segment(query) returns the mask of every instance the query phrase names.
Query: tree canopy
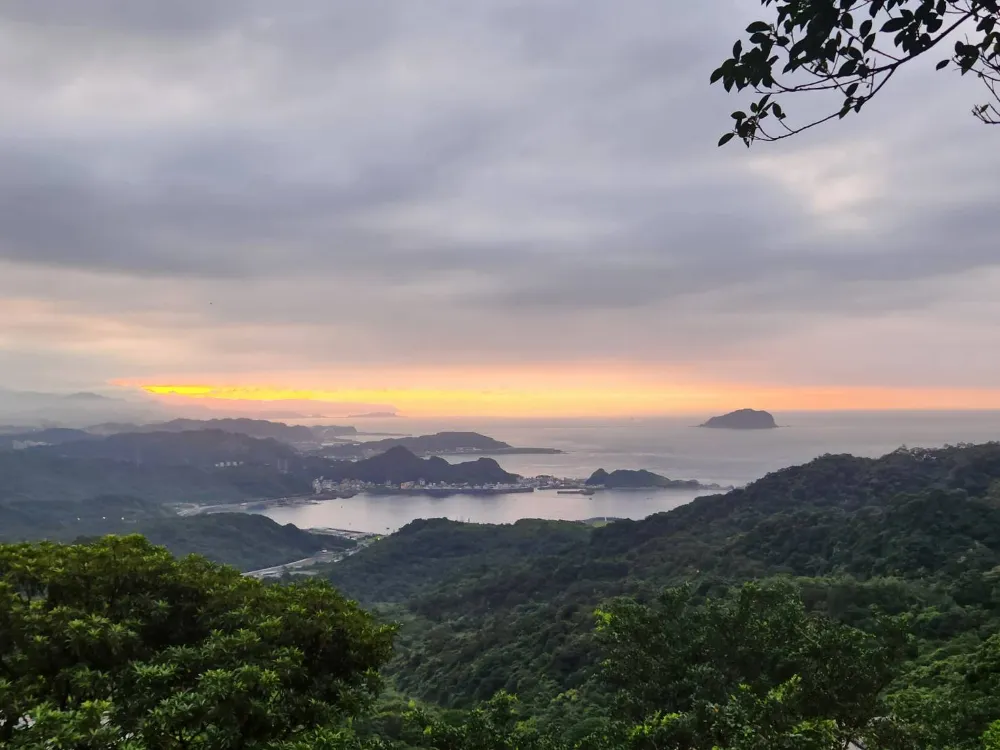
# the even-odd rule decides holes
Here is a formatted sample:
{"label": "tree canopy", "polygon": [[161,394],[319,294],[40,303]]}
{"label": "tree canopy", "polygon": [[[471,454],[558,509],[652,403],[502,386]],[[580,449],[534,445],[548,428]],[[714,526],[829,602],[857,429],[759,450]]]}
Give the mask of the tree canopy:
{"label": "tree canopy", "polygon": [[[771,141],[786,138],[828,121],[858,112],[882,90],[900,68],[921,57],[937,57],[937,70],[952,69],[963,75],[974,75],[984,84],[986,101],[973,106],[972,114],[985,124],[1000,124],[1000,1],[996,0],[761,0],[762,6],[772,12],[768,19],[752,22],[746,29],[747,39],[736,40],[730,56],[711,75],[711,83],[721,82],[727,91],[749,89],[761,95],[744,110],[734,111],[734,128],[720,138],[720,146],[738,136],[747,146],[758,140]],[[788,116],[782,103],[788,94],[827,93],[840,103],[824,115],[795,124]]]}
{"label": "tree canopy", "polygon": [[811,747],[844,748],[850,743],[875,747],[888,730],[881,693],[892,680],[905,656],[907,640],[902,619],[880,618],[876,632],[865,632],[806,611],[794,587],[781,583],[765,586],[749,583],[727,595],[699,603],[688,586],[666,590],[651,607],[623,598],[598,612],[598,642],[604,651],[603,677],[615,691],[616,714],[629,720],[625,733],[635,746],[647,748],[781,747],[797,736]]}
{"label": "tree canopy", "polygon": [[187,748],[253,748],[294,741],[319,726],[335,730],[339,722],[357,713],[380,689],[378,670],[392,654],[392,628],[381,625],[322,581],[270,587],[194,555],[180,561],[138,536],[106,538],[90,544],[62,545],[47,543],[0,545],[0,747],[128,747],[137,750]]}

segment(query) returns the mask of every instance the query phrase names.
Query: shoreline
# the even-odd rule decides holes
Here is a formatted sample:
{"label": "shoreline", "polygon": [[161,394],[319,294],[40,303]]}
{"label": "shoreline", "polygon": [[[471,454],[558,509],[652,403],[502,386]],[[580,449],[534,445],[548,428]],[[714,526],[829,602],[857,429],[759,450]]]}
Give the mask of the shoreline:
{"label": "shoreline", "polygon": [[173,506],[181,517],[223,513],[257,513],[274,508],[316,505],[335,500],[346,500],[361,496],[380,498],[401,497],[423,497],[444,498],[463,495],[471,497],[491,497],[550,492],[558,494],[582,494],[588,496],[599,495],[604,492],[705,492],[710,494],[730,492],[736,486],[703,485],[695,487],[678,486],[622,487],[587,486],[582,482],[540,487],[533,486],[504,488],[374,488],[347,493],[294,496],[279,498],[263,498],[234,503],[203,505],[186,504]]}

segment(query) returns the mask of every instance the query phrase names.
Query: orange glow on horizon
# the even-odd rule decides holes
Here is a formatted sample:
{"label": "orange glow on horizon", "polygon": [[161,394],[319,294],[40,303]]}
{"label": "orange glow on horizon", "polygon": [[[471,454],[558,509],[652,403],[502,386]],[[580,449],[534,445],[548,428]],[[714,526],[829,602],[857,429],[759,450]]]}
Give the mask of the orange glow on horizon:
{"label": "orange glow on horizon", "polygon": [[130,384],[173,403],[216,403],[221,409],[226,405],[292,402],[309,402],[318,405],[369,404],[397,410],[402,415],[416,417],[596,417],[645,416],[724,411],[748,406],[775,411],[1000,409],[1000,390],[921,389],[874,387],[759,387],[743,385],[673,385],[630,382],[610,384],[567,382],[563,388],[550,384],[501,388],[347,388],[329,389],[287,388],[258,385],[166,384]]}

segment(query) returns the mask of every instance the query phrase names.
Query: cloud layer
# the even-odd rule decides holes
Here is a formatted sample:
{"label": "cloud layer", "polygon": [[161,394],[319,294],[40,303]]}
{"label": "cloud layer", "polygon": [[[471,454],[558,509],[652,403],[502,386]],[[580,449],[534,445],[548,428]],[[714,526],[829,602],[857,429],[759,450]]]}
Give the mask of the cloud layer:
{"label": "cloud layer", "polygon": [[570,368],[579,362],[629,362],[634,369],[738,383],[990,388],[1000,365],[1000,284],[995,179],[1000,163],[996,135],[966,114],[976,92],[948,75],[916,69],[859,117],[773,147],[715,149],[737,100],[707,85],[707,76],[757,9],[750,3],[679,4],[648,0],[617,4],[587,0],[372,2],[158,0],[15,0],[0,7],[0,238],[0,371],[10,387],[78,388],[116,379],[333,379],[347,372],[377,388],[381,375],[440,368]]}

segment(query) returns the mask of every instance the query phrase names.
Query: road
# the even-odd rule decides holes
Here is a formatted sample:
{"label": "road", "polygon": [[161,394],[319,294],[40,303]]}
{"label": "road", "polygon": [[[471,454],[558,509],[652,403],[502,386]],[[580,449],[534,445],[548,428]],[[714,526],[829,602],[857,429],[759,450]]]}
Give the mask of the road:
{"label": "road", "polygon": [[358,545],[350,549],[327,552],[323,552],[317,555],[287,563],[253,571],[245,572],[244,575],[257,578],[279,577],[285,573],[300,570],[324,563],[335,563],[356,553],[367,546],[375,538],[359,541]]}

